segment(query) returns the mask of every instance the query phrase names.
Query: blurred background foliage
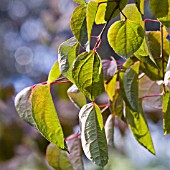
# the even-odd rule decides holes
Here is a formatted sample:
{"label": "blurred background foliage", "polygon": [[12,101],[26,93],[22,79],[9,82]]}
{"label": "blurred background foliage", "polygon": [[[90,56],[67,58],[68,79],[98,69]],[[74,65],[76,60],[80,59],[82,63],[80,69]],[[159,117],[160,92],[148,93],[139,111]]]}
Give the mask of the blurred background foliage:
{"label": "blurred background foliage", "polygon": [[[47,80],[48,73],[51,67],[57,58],[57,50],[59,45],[65,40],[72,36],[69,24],[72,12],[77,5],[70,0],[0,0],[0,170],[48,170],[52,169],[48,165],[45,159],[45,153],[48,142],[33,128],[19,119],[14,107],[14,97],[19,91],[28,86],[31,86],[36,83],[42,82]],[[153,156],[140,146],[134,139],[132,135],[123,123],[116,119],[115,135],[114,133],[115,143],[115,149],[110,148],[110,161],[105,169],[112,170],[131,170],[135,169],[148,170],[169,170],[170,166],[170,157],[169,136],[163,136],[161,112],[157,110],[157,114],[152,115],[151,112],[147,114],[155,148],[157,152],[157,157]],[[68,99],[66,91],[71,84],[63,84],[58,86],[54,85],[52,89],[54,101],[66,137],[73,133],[77,133],[78,129],[78,111]],[[111,56],[117,57],[109,46],[105,37],[98,52],[104,58],[108,58]],[[83,158],[85,165],[85,169],[89,170],[100,169]],[[146,30],[159,30],[159,24],[147,23]],[[146,1],[145,10],[147,18],[153,18]],[[94,26],[93,35],[98,35],[102,26]],[[106,99],[104,94],[98,102],[105,103]],[[106,110],[105,115],[108,115]]]}

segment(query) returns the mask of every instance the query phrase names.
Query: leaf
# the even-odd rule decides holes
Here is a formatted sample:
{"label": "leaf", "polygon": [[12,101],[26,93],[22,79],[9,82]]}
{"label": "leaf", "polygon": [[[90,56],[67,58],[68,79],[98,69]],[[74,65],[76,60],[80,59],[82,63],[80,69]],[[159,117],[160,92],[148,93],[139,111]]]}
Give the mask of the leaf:
{"label": "leaf", "polygon": [[79,45],[77,41],[73,36],[71,39],[70,37],[70,39],[66,41],[61,44],[58,50],[58,57],[59,67],[62,74],[72,82],[74,83],[74,81],[72,77],[72,66],[73,62],[76,58],[78,53],[79,47]]}
{"label": "leaf", "polygon": [[99,166],[103,167],[107,164],[108,160],[108,151],[107,144],[104,127],[103,126],[103,121],[100,109],[99,108],[96,104],[90,103],[91,104],[87,104],[80,110],[79,117],[81,125],[81,139],[84,152],[88,159],[90,160]]}
{"label": "leaf", "polygon": [[107,119],[105,124],[105,128],[106,134],[107,144],[112,147],[114,146],[114,118],[113,114],[110,114]]}
{"label": "leaf", "polygon": [[80,109],[87,103],[86,100],[86,99],[83,93],[79,91],[79,90],[76,85],[72,85],[67,91],[67,93],[70,99],[75,106]]}
{"label": "leaf", "polygon": [[[161,52],[160,51],[160,31],[151,31],[146,33],[147,37],[147,42],[148,48],[151,53],[151,54],[156,60],[155,59],[158,68],[156,68],[152,66],[149,64],[145,63],[141,63],[140,69],[152,80],[154,81],[157,80],[161,80],[163,79],[163,75],[162,60],[160,57]],[[168,59],[170,52],[170,43],[166,38],[168,34],[164,28],[163,33],[163,54],[165,62],[164,63],[164,72],[166,72],[166,63],[168,60]]]}
{"label": "leaf", "polygon": [[136,63],[127,69],[124,74],[122,80],[123,78],[123,89],[120,90],[123,90],[124,88],[124,93],[123,97],[127,105],[134,111],[138,111],[138,78],[140,62],[136,62]]}
{"label": "leaf", "polygon": [[[160,57],[160,38],[161,34],[160,36],[160,31],[149,31],[147,32],[146,32],[148,44],[148,46],[153,57],[156,58]],[[164,29],[163,30],[163,54],[166,58],[166,60],[167,60],[170,54],[170,42],[168,41],[166,37],[168,36],[168,32]]]}
{"label": "leaf", "polygon": [[139,11],[143,16],[144,14],[144,0],[135,0],[136,5]]}
{"label": "leaf", "polygon": [[112,60],[102,60],[102,64],[104,76],[104,81],[105,79],[108,83],[110,81],[116,72],[117,68],[117,64],[115,59],[113,58],[110,59]]}
{"label": "leaf", "polygon": [[170,91],[170,57],[169,57],[167,65],[166,72],[164,78],[164,84],[167,91]]}
{"label": "leaf", "polygon": [[60,148],[62,149],[66,149],[63,131],[58,118],[53,102],[50,92],[50,86],[46,85],[42,86],[43,85],[39,86],[36,86],[33,92],[31,99],[32,105],[33,117],[37,125],[37,127],[41,134],[49,141],[55,144]]}
{"label": "leaf", "polygon": [[112,114],[116,116],[120,119],[125,122],[124,113],[123,114],[124,110],[124,103],[122,98],[120,94],[118,93],[120,92],[116,92],[114,96],[113,97],[112,101],[110,103],[110,107],[109,107],[111,111]]}
{"label": "leaf", "polygon": [[128,122],[128,124],[133,134],[137,141],[149,151],[153,154],[155,155],[156,154],[154,148],[150,132],[146,121],[144,115],[142,107],[142,103],[140,100],[139,105],[139,111],[137,112],[132,111],[132,110],[127,107],[126,108],[126,115]]}
{"label": "leaf", "polygon": [[82,151],[80,140],[79,138],[73,138],[71,137],[74,135],[72,135],[67,138],[72,138],[72,139],[71,140],[67,140],[67,143],[68,149],[70,153],[69,155],[68,153],[68,157],[72,165],[74,170],[84,170],[82,158],[82,153],[81,149]]}
{"label": "leaf", "polygon": [[24,121],[28,123],[32,126],[36,128],[36,124],[33,118],[32,113],[32,107],[30,99],[30,96],[32,91],[32,87],[28,87],[26,88],[25,88],[20,92],[16,95],[15,100],[15,106],[17,111],[20,118],[24,120]]}
{"label": "leaf", "polygon": [[109,81],[111,82],[105,83],[105,91],[106,91],[108,95],[110,100],[113,101],[113,97],[115,94],[116,90],[116,86],[117,74],[115,74],[111,80]]}
{"label": "leaf", "polygon": [[129,58],[132,54],[138,50],[142,43],[144,39],[144,31],[141,25],[138,24],[127,19],[128,20],[122,21],[118,21],[113,24],[112,25],[109,29],[108,32],[108,40],[110,45],[116,53],[125,58]]}
{"label": "leaf", "polygon": [[87,42],[87,37],[88,37],[87,33],[86,18],[86,5],[83,4],[79,6],[74,10],[72,15],[70,24],[71,28],[72,31],[75,37],[83,47],[85,47]]}
{"label": "leaf", "polygon": [[46,158],[50,166],[51,166],[56,170],[73,170],[73,168],[70,162],[66,152],[60,149],[54,144],[50,143],[47,148],[46,153]]}
{"label": "leaf", "polygon": [[83,92],[84,95],[88,98],[93,101],[104,91],[103,77],[102,64],[101,60],[99,56],[96,52],[92,51],[88,52],[85,52],[79,55],[75,61],[73,65],[73,69],[72,72],[75,83],[79,90]]}
{"label": "leaf", "polygon": [[97,11],[95,20],[96,24],[103,24],[115,17],[120,13],[119,7],[122,11],[123,9],[126,5],[127,4],[127,0],[120,0],[122,1],[116,0],[97,0],[98,4],[98,9]]}
{"label": "leaf", "polygon": [[61,73],[60,74],[59,64],[57,60],[52,67],[49,74],[47,84],[49,84],[56,80],[56,79],[60,77]]}
{"label": "leaf", "polygon": [[150,8],[154,16],[160,21],[167,27],[170,27],[170,10],[169,3],[170,5],[170,0],[166,0],[162,1],[161,2],[160,4],[159,1],[155,0],[150,0]]}
{"label": "leaf", "polygon": [[163,97],[163,125],[164,133],[165,135],[170,133],[170,92],[166,92]]}
{"label": "leaf", "polygon": [[121,20],[127,19],[126,18],[129,20],[130,20],[142,26],[144,26],[142,18],[140,12],[139,13],[137,6],[136,8],[136,4],[132,4],[134,3],[130,4],[127,4],[123,10],[122,13],[123,11],[123,13],[126,17],[125,19],[124,16],[121,14],[120,17],[121,15]]}
{"label": "leaf", "polygon": [[84,0],[72,0],[75,2],[79,4],[86,4],[86,1]]}
{"label": "leaf", "polygon": [[140,47],[134,54],[139,60],[147,64],[149,64],[155,68],[158,69],[157,63],[155,61],[149,49],[148,48],[147,42],[145,37],[144,40],[141,46]]}
{"label": "leaf", "polygon": [[87,6],[86,15],[87,26],[88,38],[88,44],[90,45],[91,34],[92,30],[96,15],[98,4],[97,2],[91,1],[90,1]]}

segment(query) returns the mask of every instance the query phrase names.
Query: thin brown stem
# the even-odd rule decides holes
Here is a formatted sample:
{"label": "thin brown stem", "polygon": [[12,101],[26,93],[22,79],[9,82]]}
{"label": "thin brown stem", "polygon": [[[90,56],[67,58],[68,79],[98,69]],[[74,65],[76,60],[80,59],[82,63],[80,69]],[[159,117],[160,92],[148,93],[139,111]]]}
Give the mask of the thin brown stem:
{"label": "thin brown stem", "polygon": [[78,133],[73,135],[73,136],[67,138],[64,140],[68,141],[78,138],[81,134],[79,131]]}
{"label": "thin brown stem", "polygon": [[[164,46],[163,45],[163,24],[160,24],[160,57],[162,60],[162,70],[163,76],[162,80],[164,81],[165,71],[164,63],[165,61],[163,51]],[[164,82],[163,84],[163,88],[164,92],[166,91]]]}
{"label": "thin brown stem", "polygon": [[141,97],[140,99],[143,99],[152,97],[156,97],[163,96],[163,94],[149,94],[151,95],[146,95]]}

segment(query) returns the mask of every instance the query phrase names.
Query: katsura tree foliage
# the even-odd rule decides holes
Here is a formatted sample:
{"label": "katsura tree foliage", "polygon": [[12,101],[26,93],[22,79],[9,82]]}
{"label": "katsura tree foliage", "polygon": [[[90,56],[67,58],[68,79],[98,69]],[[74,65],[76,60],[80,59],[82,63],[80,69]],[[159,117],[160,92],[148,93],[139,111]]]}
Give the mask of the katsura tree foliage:
{"label": "katsura tree foliage", "polygon": [[[87,158],[99,166],[104,167],[108,161],[108,145],[113,145],[114,120],[116,117],[128,125],[137,141],[150,152],[155,155],[156,154],[149,129],[145,117],[144,108],[142,104],[145,98],[149,98],[154,101],[154,97],[159,97],[162,106],[164,134],[170,134],[170,62],[169,58],[170,54],[170,43],[167,38],[170,32],[170,0],[165,0],[160,2],[157,0],[150,0],[150,8],[156,20],[147,19],[143,19],[144,11],[144,0],[134,0],[134,3],[128,4],[128,0],[92,0],[88,2],[84,0],[73,0],[78,4],[72,15],[70,23],[71,29],[74,36],[61,44],[58,50],[58,59],[54,64],[49,74],[47,81],[24,89],[15,97],[15,105],[19,115],[22,119],[38,130],[51,144],[47,147],[47,159],[50,165],[56,169],[75,169],[73,170],[83,169],[81,157],[81,145]],[[73,83],[67,92],[72,103],[80,110],[79,114],[80,132],[69,137],[65,137],[53,101],[50,90],[50,86],[69,82]],[[113,56],[108,60],[101,60],[101,56],[97,52],[107,27],[108,27],[107,37],[109,44],[116,53],[123,58],[125,62],[116,61]],[[157,85],[158,93],[150,93],[149,86],[145,88],[145,94],[140,90],[142,80],[147,86],[146,77],[149,82],[160,82]],[[145,31],[145,22],[158,22],[160,25],[160,31]],[[103,93],[108,93],[108,103],[99,106],[95,100]],[[92,31],[95,22],[96,25],[103,25],[103,28],[98,36],[92,35]],[[121,19],[116,21],[109,27],[108,23],[119,14]],[[107,109],[110,113],[106,121],[103,120],[103,112]],[[96,38],[96,44],[91,44],[91,38]]]}

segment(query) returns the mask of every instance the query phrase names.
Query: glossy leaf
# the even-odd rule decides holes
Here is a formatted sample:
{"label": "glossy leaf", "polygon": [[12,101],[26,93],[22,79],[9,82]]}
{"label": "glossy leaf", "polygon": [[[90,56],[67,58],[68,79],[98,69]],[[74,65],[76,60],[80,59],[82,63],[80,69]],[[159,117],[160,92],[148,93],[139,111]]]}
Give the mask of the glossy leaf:
{"label": "glossy leaf", "polygon": [[32,105],[33,117],[37,125],[37,127],[41,134],[49,141],[55,144],[60,148],[62,149],[66,149],[64,138],[64,135],[54,106],[52,98],[50,92],[50,86],[45,85],[43,86],[36,86],[33,92],[31,99]]}
{"label": "glossy leaf", "polygon": [[150,132],[146,121],[144,115],[142,107],[142,105],[141,100],[139,103],[138,112],[135,112],[130,109],[127,106],[126,109],[126,115],[128,122],[128,124],[133,134],[137,141],[149,151],[153,154],[155,155],[156,154],[154,148]]}
{"label": "glossy leaf", "polygon": [[75,2],[79,4],[86,4],[86,0],[72,0]]}
{"label": "glossy leaf", "polygon": [[129,58],[132,54],[138,50],[142,43],[144,39],[144,31],[141,25],[138,24],[127,19],[128,20],[122,21],[118,21],[113,24],[112,25],[109,29],[108,34],[108,40],[110,45],[116,53],[125,58]]}
{"label": "glossy leaf", "polygon": [[103,126],[103,121],[100,109],[99,108],[96,104],[91,103],[86,105],[80,110],[79,117],[81,125],[81,139],[84,152],[88,159],[89,159],[96,164],[102,167],[103,167],[107,164],[108,160],[108,151],[107,144],[104,127]]}
{"label": "glossy leaf", "polygon": [[140,62],[136,62],[135,64],[128,68],[125,72],[123,76],[123,89],[121,89],[121,90],[125,89],[124,90],[125,95],[123,96],[125,100],[127,105],[134,111],[138,111],[138,78]]}
{"label": "glossy leaf", "polygon": [[83,93],[79,91],[79,90],[76,85],[72,85],[67,91],[67,93],[69,97],[72,102],[77,108],[81,109],[81,107],[82,107],[87,103],[86,100],[86,99]]}
{"label": "glossy leaf", "polygon": [[108,82],[110,81],[116,72],[117,68],[117,64],[115,59],[113,58],[110,59],[112,60],[102,60],[102,64],[104,76],[104,80]]}
{"label": "glossy leaf", "polygon": [[123,121],[125,121],[124,116],[124,112],[123,114],[124,110],[124,104],[123,100],[121,96],[117,91],[113,97],[112,101],[110,103],[110,109],[112,114],[116,116]]}
{"label": "glossy leaf", "polygon": [[167,65],[166,72],[164,78],[164,84],[167,91],[170,91],[170,57],[169,57]]}
{"label": "glossy leaf", "polygon": [[[151,31],[146,33],[147,37],[147,42],[148,48],[151,53],[151,55],[157,60],[155,60],[158,67],[159,68],[156,68],[149,64],[145,63],[141,63],[140,69],[152,80],[154,81],[157,80],[161,80],[163,79],[163,75],[162,62],[161,58],[159,59],[161,53],[160,50],[160,31]],[[168,62],[168,58],[170,53],[170,43],[166,38],[166,37],[168,34],[164,28],[163,33],[163,53],[165,62],[164,65],[164,72],[166,72],[166,62]]]}
{"label": "glossy leaf", "polygon": [[154,16],[165,25],[165,26],[170,27],[170,7],[169,9],[170,0],[166,0],[162,1],[161,2],[160,4],[159,1],[155,0],[150,0],[150,8]]}
{"label": "glossy leaf", "polygon": [[96,15],[98,4],[97,2],[91,1],[87,4],[86,18],[87,24],[88,39],[88,44],[90,45],[91,34],[92,30]]}
{"label": "glossy leaf", "polygon": [[59,68],[59,64],[57,60],[52,67],[49,74],[47,84],[49,84],[56,80],[56,79],[60,77],[61,73]]}
{"label": "glossy leaf", "polygon": [[97,0],[97,1],[99,5],[98,4],[98,9],[96,14],[96,18],[95,20],[96,24],[103,24],[115,17],[120,13],[119,7],[122,10],[125,6],[127,4],[127,0],[123,0],[119,1],[115,0]]}
{"label": "glossy leaf", "polygon": [[158,69],[157,63],[155,61],[148,47],[147,42],[145,37],[144,40],[141,46],[140,47],[134,54],[139,60],[147,64],[149,64],[155,68]]}
{"label": "glossy leaf", "polygon": [[32,113],[32,107],[30,99],[30,96],[32,91],[32,87],[28,87],[19,92],[15,98],[15,106],[18,113],[19,117],[25,121],[26,122],[30,124],[31,126],[36,127],[36,124],[33,118]]}
{"label": "glossy leaf", "polygon": [[58,50],[58,58],[59,66],[60,70],[63,75],[64,76],[74,83],[74,81],[72,77],[72,66],[73,62],[76,58],[78,53],[79,47],[79,45],[77,41],[73,36],[71,39],[70,37],[70,39],[66,41],[61,44]]}
{"label": "glossy leaf", "polygon": [[70,24],[71,28],[72,31],[75,37],[83,47],[85,47],[87,42],[87,36],[88,38],[87,32],[86,17],[86,5],[82,4],[83,5],[78,6],[74,11],[72,15]]}
{"label": "glossy leaf", "polygon": [[67,140],[67,143],[68,149],[70,153],[69,152],[68,157],[73,167],[73,170],[84,170],[82,158],[82,152],[81,143],[79,138],[73,138],[73,135],[72,135],[68,137],[69,138],[67,139],[72,138],[71,140]]}
{"label": "glossy leaf", "polygon": [[139,11],[143,16],[144,14],[144,2],[146,1],[142,0],[135,0],[136,5]]}
{"label": "glossy leaf", "polygon": [[90,53],[86,52],[83,53],[78,56],[74,63],[72,73],[73,73],[73,77],[76,85],[79,89],[79,90],[83,92],[86,97],[93,101],[104,91],[103,74],[102,68],[102,64],[101,60],[99,56],[96,52],[92,51]]}
{"label": "glossy leaf", "polygon": [[73,168],[71,164],[67,155],[67,152],[64,151],[60,149],[54,144],[50,143],[47,148],[46,153],[46,158],[50,166],[51,166],[56,170],[73,170]]}
{"label": "glossy leaf", "polygon": [[105,128],[106,134],[107,144],[112,147],[114,146],[114,118],[113,114],[110,114],[107,119],[105,124]]}
{"label": "glossy leaf", "polygon": [[[142,18],[140,12],[139,13],[137,6],[136,8],[136,4],[132,4],[134,3],[130,4],[127,4],[125,8],[124,8],[122,12],[123,12],[123,13],[126,17],[127,19],[132,21],[136,23],[141,25],[142,27],[143,25],[143,23]],[[121,13],[121,19],[124,20],[125,19],[123,15]]]}
{"label": "glossy leaf", "polygon": [[110,100],[113,101],[113,96],[115,95],[116,89],[116,85],[117,75],[116,73],[108,83],[106,81],[105,86],[105,91],[106,91],[108,95]]}
{"label": "glossy leaf", "polygon": [[163,97],[163,115],[164,113],[163,120],[163,124],[164,134],[169,134],[170,132],[170,92],[166,92]]}

